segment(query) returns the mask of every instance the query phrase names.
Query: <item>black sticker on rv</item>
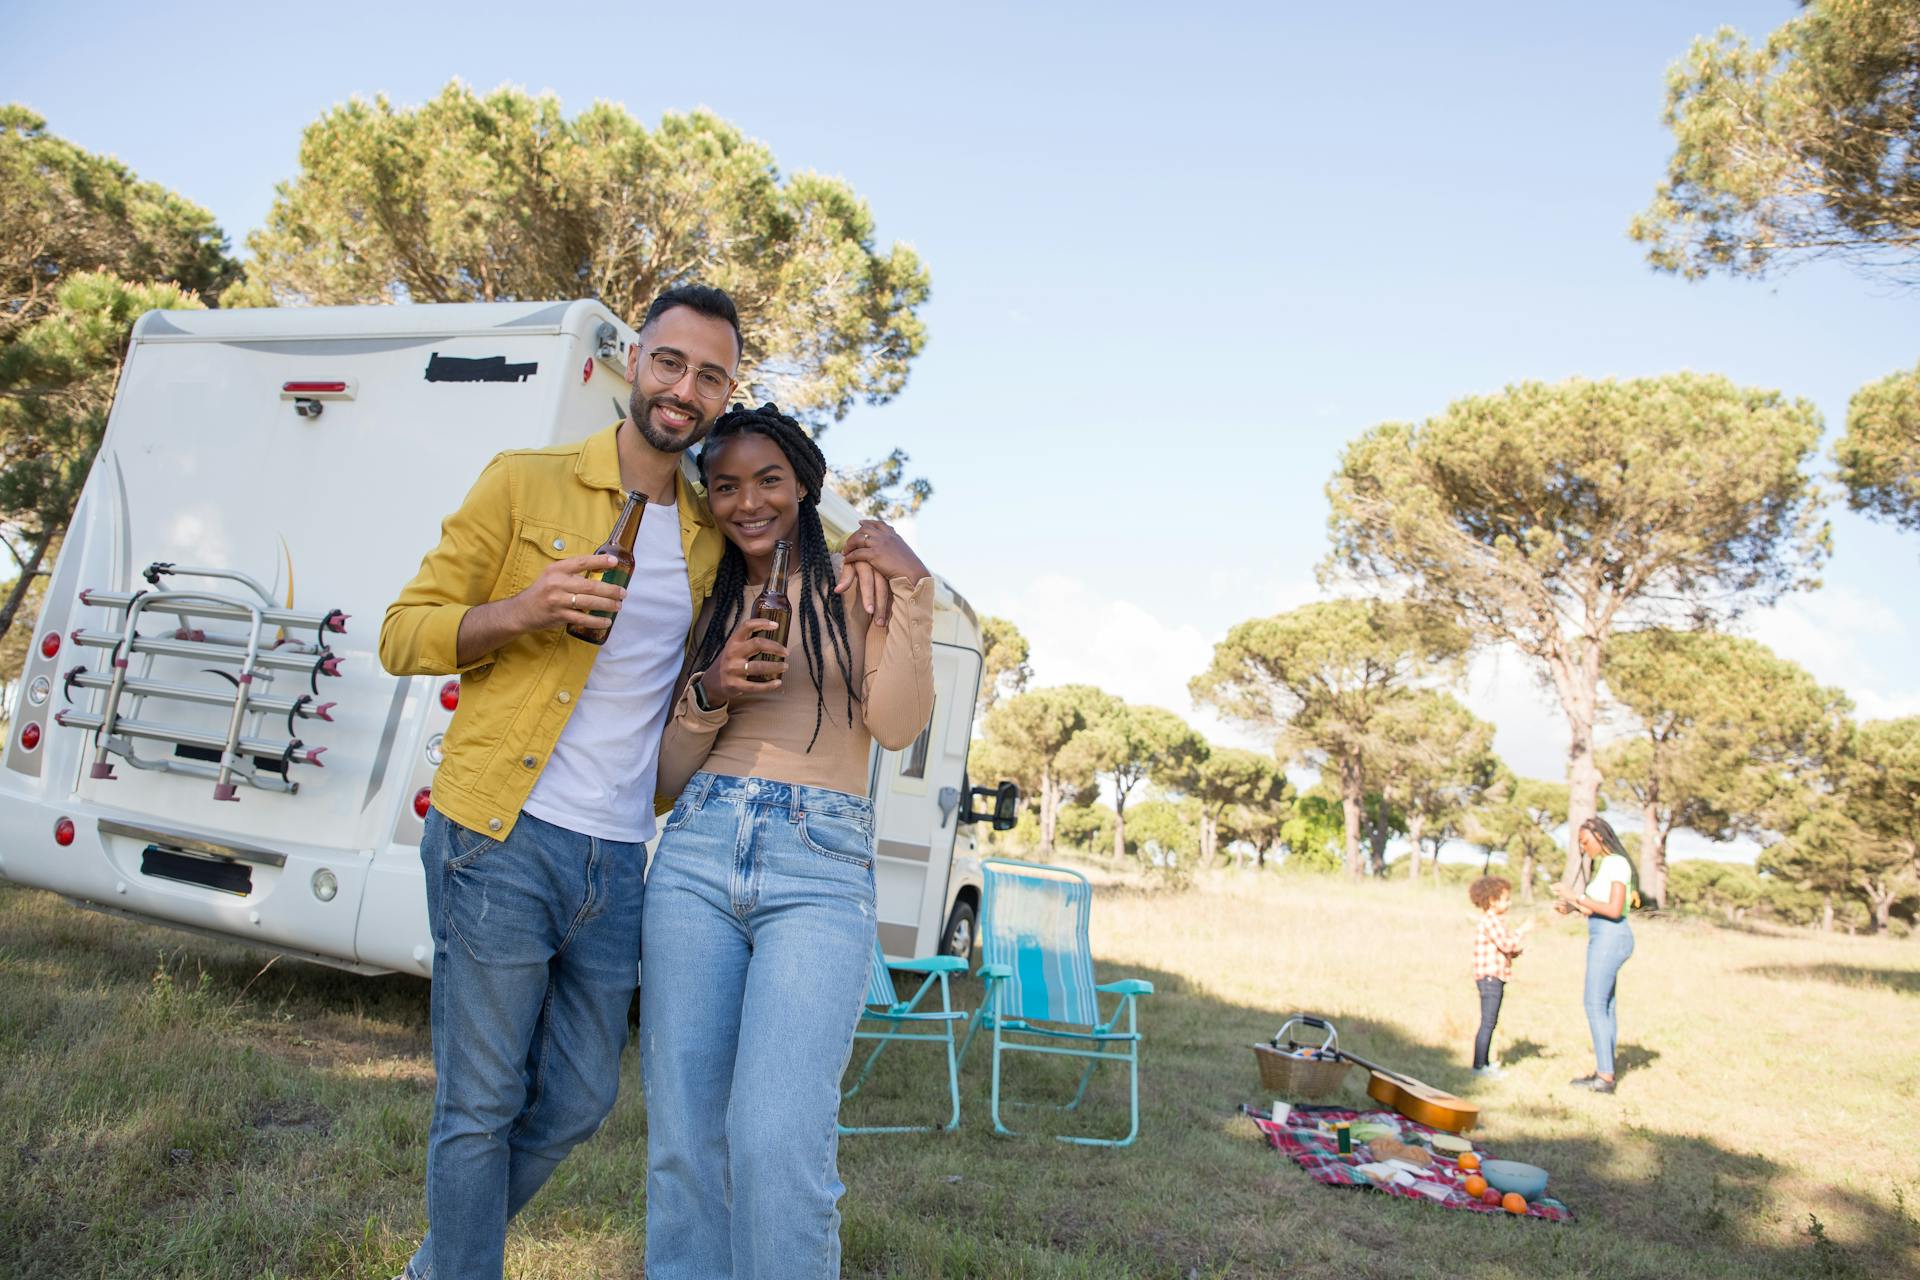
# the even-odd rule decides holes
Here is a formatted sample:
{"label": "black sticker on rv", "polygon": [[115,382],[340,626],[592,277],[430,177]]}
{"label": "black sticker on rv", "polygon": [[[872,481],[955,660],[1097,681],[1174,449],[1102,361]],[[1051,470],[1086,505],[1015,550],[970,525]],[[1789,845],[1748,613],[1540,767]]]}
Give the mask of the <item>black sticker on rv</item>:
{"label": "black sticker on rv", "polygon": [[538,371],[538,362],[508,364],[504,356],[476,358],[442,357],[437,352],[431,354],[424,378],[430,382],[524,382]]}

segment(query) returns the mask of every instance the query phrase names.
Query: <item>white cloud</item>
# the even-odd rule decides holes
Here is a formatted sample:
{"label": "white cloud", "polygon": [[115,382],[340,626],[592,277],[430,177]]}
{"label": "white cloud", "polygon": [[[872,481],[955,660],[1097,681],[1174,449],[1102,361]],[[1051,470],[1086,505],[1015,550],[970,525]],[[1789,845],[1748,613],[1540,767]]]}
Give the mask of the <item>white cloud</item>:
{"label": "white cloud", "polygon": [[992,599],[986,611],[1011,618],[1030,642],[1035,687],[1074,683],[1093,684],[1132,703],[1160,706],[1186,716],[1193,710],[1186,683],[1211,660],[1212,643],[1196,625],[1165,623],[1139,604],[1094,591],[1075,578],[1061,573],[1046,573],[1028,582],[1015,596]]}
{"label": "white cloud", "polygon": [[1891,718],[1920,713],[1920,686],[1895,684],[1911,670],[1911,640],[1898,614],[1880,599],[1848,587],[1827,587],[1812,595],[1790,596],[1773,607],[1752,613],[1738,629],[1805,668],[1821,683],[1840,687],[1855,701],[1858,718],[1865,720]]}

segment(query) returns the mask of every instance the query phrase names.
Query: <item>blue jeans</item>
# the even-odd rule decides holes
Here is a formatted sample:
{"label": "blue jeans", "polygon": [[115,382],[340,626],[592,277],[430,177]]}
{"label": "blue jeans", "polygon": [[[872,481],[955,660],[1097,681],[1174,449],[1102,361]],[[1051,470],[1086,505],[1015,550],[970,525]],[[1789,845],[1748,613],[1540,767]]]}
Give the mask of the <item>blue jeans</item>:
{"label": "blue jeans", "polygon": [[1479,1069],[1490,1065],[1491,1043],[1503,1001],[1505,981],[1499,978],[1484,977],[1475,979],[1479,996],[1481,1017],[1474,1044],[1473,1067]]}
{"label": "blue jeans", "polygon": [[641,987],[641,1044],[648,1116],[646,1274],[650,1280],[803,1280],[838,1276],[840,1259],[836,1122],[842,1081],[868,980],[876,930],[872,807],[867,798],[829,790],[701,772],[691,779],[665,826],[649,875],[645,911],[649,946]]}
{"label": "blue jeans", "polygon": [[1626,920],[1615,921],[1591,915],[1588,919],[1589,935],[1584,990],[1584,1004],[1594,1048],[1598,1075],[1614,1075],[1617,1034],[1616,1007],[1617,974],[1634,951],[1634,936]]}
{"label": "blue jeans", "polygon": [[580,835],[523,813],[504,842],[449,822],[437,809],[429,812],[421,848],[429,915],[435,943],[430,1010],[437,1087],[428,1145],[426,1191],[429,1232],[407,1268],[416,1280],[491,1280],[502,1275],[506,1223],[530,1200],[569,1149],[595,1132],[614,1104],[638,967],[644,870],[644,846]]}

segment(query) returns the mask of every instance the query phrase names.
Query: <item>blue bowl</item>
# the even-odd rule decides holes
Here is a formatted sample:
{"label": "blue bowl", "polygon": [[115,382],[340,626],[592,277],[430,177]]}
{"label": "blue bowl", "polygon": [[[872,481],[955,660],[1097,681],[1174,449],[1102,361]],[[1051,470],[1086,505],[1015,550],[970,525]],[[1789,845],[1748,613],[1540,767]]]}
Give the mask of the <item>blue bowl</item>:
{"label": "blue bowl", "polygon": [[1546,1170],[1525,1163],[1501,1160],[1484,1160],[1479,1171],[1489,1185],[1504,1193],[1518,1193],[1530,1201],[1545,1193],[1549,1176]]}

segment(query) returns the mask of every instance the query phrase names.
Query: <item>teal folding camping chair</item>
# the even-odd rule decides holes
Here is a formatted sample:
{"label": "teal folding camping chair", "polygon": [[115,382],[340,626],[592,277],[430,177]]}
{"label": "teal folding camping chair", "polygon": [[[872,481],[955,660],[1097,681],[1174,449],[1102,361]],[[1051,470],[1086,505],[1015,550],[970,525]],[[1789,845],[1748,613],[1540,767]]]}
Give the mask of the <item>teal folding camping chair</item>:
{"label": "teal folding camping chair", "polygon": [[[984,889],[981,936],[985,992],[961,1048],[962,1059],[983,1024],[992,1031],[992,1115],[995,1134],[1012,1134],[1000,1117],[1002,1055],[1015,1052],[1063,1055],[1088,1059],[1073,1099],[1057,1109],[1074,1112],[1081,1102],[1096,1068],[1104,1061],[1126,1062],[1129,1072],[1130,1125],[1123,1139],[1061,1136],[1062,1141],[1087,1145],[1126,1146],[1133,1142],[1139,1130],[1139,1050],[1142,1038],[1136,1023],[1135,998],[1154,992],[1151,982],[1135,978],[1095,985],[1088,936],[1091,889],[1084,875],[1064,868],[994,859],[982,862]],[[1106,1017],[1100,1014],[1098,993],[1112,994],[1118,998]]]}
{"label": "teal folding camping chair", "polygon": [[[855,1040],[878,1041],[850,1087],[843,1092],[843,1103],[858,1094],[887,1045],[901,1041],[944,1042],[951,1113],[944,1125],[851,1127],[841,1123],[839,1133],[851,1134],[951,1131],[958,1127],[960,1116],[957,1058],[953,1024],[969,1015],[952,1009],[948,976],[966,971],[965,959],[944,955],[892,963],[893,969],[925,975],[911,999],[900,1001],[884,953],[876,939],[861,1022],[879,1022],[886,1030],[856,1030]],[[919,1011],[919,1003],[938,983],[940,1010]],[[933,1026],[938,1030],[911,1033],[897,1028],[916,1025]]]}

